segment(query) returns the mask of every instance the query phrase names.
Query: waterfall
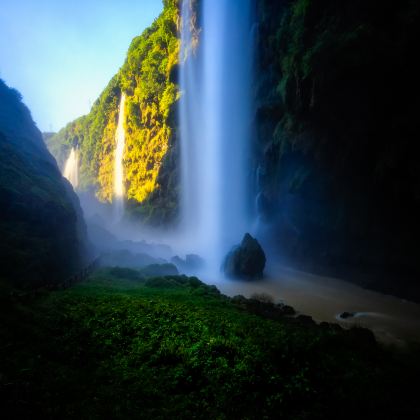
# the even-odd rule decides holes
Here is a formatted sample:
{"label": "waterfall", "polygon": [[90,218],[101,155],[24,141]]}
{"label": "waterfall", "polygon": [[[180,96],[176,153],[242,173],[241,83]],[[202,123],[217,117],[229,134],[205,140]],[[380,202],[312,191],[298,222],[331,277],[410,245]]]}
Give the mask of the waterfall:
{"label": "waterfall", "polygon": [[79,172],[78,163],[78,150],[74,147],[72,147],[68,159],[67,159],[64,167],[63,176],[71,183],[74,188],[77,188],[79,183],[78,176],[78,170]]}
{"label": "waterfall", "polygon": [[240,242],[243,235],[249,228],[251,216],[249,195],[247,189],[251,130],[252,24],[252,0],[203,0],[201,7],[201,31],[197,50],[193,50],[194,38],[191,0],[184,0],[182,6],[181,67],[180,83],[182,94],[180,104],[180,117],[182,184],[182,225],[193,249],[205,256],[215,270],[219,268],[224,254],[236,243]]}
{"label": "waterfall", "polygon": [[115,208],[115,216],[117,221],[122,220],[124,209],[124,180],[123,159],[125,143],[125,129],[124,125],[125,115],[125,93],[122,93],[119,108],[118,122],[115,136],[116,144],[114,170],[114,186]]}

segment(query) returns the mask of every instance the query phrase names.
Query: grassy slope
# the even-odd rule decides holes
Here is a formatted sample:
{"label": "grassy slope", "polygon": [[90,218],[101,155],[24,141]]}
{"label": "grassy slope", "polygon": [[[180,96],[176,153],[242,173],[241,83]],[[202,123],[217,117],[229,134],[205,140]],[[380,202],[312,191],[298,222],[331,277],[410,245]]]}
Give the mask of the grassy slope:
{"label": "grassy slope", "polygon": [[3,408],[17,415],[40,415],[57,418],[174,418],[279,418],[347,418],[362,413],[367,417],[382,413],[387,418],[398,412],[398,418],[411,417],[409,404],[404,401],[407,376],[398,363],[371,342],[354,333],[345,333],[332,327],[304,326],[284,318],[279,321],[268,320],[244,311],[214,289],[187,278],[139,280],[131,269],[120,272],[101,270],[86,283],[70,289],[33,297],[7,299],[0,305],[2,321],[0,332],[0,395],[7,400]]}

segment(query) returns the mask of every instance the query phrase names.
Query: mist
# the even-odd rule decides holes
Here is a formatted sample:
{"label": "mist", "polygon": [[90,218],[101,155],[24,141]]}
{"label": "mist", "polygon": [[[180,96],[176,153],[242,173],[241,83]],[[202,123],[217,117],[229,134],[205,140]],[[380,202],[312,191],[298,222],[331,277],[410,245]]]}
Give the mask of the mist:
{"label": "mist", "polygon": [[[420,256],[419,249],[420,180],[413,140],[419,133],[417,42],[419,38],[420,6],[411,1],[354,1],[338,6],[335,1],[293,0],[174,0],[129,2],[62,5],[42,0],[35,10],[31,5],[16,18],[16,7],[7,4],[0,13],[1,30],[10,44],[0,49],[1,69],[23,94],[0,80],[0,385],[5,418],[152,418],[289,419],[420,418],[416,387],[420,373]],[[31,38],[32,25],[40,30]]]}

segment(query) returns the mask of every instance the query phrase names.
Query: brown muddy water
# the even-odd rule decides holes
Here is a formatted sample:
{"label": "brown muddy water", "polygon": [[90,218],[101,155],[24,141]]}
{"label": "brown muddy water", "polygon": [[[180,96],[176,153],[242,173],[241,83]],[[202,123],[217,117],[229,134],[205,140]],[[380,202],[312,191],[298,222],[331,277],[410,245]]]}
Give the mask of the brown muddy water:
{"label": "brown muddy water", "polygon": [[[271,295],[276,302],[281,301],[293,307],[299,313],[310,315],[317,322],[336,322],[346,329],[354,325],[371,329],[380,343],[404,346],[408,343],[415,343],[420,344],[420,305],[395,297],[364,289],[358,286],[342,280],[310,274],[283,267],[275,267],[267,271],[265,279],[258,281],[243,281],[223,279],[213,281],[209,278],[202,278],[209,284],[215,284],[221,292],[229,296],[241,294],[248,297],[255,293],[265,293]],[[354,313],[353,317],[343,320],[339,315],[344,312]]]}

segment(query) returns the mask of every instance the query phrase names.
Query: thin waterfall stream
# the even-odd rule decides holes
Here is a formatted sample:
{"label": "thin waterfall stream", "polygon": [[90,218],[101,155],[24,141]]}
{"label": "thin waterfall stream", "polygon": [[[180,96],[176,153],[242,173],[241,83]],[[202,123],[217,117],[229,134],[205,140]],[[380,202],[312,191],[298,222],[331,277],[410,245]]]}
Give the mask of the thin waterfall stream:
{"label": "thin waterfall stream", "polygon": [[77,188],[79,184],[79,162],[78,151],[76,147],[72,147],[68,158],[66,161],[63,172],[63,176],[72,184],[73,188]]}

